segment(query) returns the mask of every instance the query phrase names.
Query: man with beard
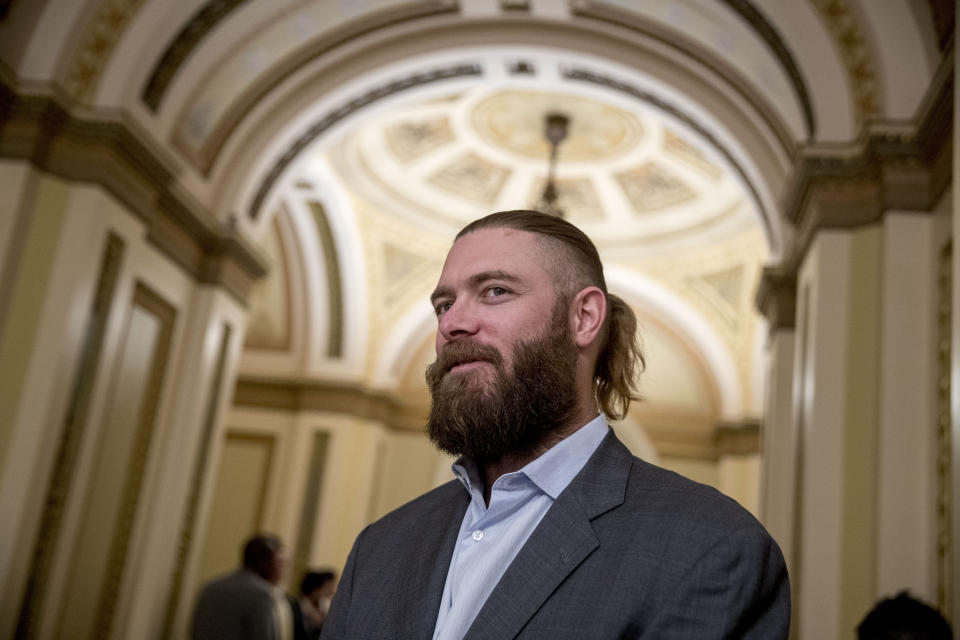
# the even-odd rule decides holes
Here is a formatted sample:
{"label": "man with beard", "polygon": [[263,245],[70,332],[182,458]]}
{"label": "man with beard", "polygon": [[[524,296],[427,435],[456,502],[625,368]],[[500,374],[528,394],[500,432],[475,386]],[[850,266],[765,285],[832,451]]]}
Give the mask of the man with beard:
{"label": "man with beard", "polygon": [[606,416],[621,419],[636,396],[636,378],[643,366],[632,310],[620,299],[607,292],[597,248],[579,229],[560,219],[528,210],[496,213],[471,223],[456,236],[431,299],[438,318],[435,361],[425,373],[433,400],[427,434],[440,449],[460,457],[453,467],[457,478],[371,524],[356,538],[324,629],[323,638],[479,639],[536,638],[787,638],[789,626],[789,586],[781,552],[759,523],[736,503],[711,489],[634,458],[606,425]]}

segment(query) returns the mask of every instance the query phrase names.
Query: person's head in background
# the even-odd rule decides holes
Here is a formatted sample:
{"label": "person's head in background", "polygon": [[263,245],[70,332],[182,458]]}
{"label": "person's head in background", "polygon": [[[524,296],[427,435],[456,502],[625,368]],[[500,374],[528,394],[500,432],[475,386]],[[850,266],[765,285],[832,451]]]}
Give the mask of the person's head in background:
{"label": "person's head in background", "polygon": [[938,611],[911,596],[904,590],[894,597],[881,600],[866,616],[857,628],[858,640],[951,640],[952,632],[949,624]]}
{"label": "person's head in background", "polygon": [[328,605],[330,600],[334,595],[336,583],[335,574],[331,571],[311,571],[306,574],[301,582],[300,591],[301,595],[307,598],[317,608],[323,610],[326,608],[324,604]]}
{"label": "person's head in background", "polygon": [[275,585],[280,583],[283,578],[286,567],[286,551],[283,543],[278,536],[267,534],[257,534],[249,539],[246,543],[243,550],[243,567],[259,576],[265,580]]}

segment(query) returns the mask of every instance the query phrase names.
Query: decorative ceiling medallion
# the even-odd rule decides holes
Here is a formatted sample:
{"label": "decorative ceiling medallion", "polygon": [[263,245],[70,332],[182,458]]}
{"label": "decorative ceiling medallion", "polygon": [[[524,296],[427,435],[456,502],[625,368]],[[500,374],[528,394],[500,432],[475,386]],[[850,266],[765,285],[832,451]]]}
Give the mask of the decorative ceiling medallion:
{"label": "decorative ceiling medallion", "polygon": [[665,151],[688,165],[693,167],[714,180],[719,180],[722,175],[721,169],[715,164],[709,161],[703,151],[669,129],[664,127],[664,134],[662,146]]}
{"label": "decorative ceiling medallion", "polygon": [[386,129],[386,140],[391,151],[401,163],[407,163],[453,141],[454,137],[448,117],[438,117],[427,120],[409,121],[393,124]]}
{"label": "decorative ceiling medallion", "polygon": [[696,195],[695,191],[676,176],[654,162],[649,162],[632,169],[615,175],[617,181],[636,212],[645,213],[682,203],[694,199]]}
{"label": "decorative ceiling medallion", "polygon": [[499,193],[511,171],[507,168],[487,160],[475,153],[470,152],[461,156],[448,165],[442,168],[429,179],[432,184],[452,194],[472,200],[481,204],[490,206],[494,204]]}
{"label": "decorative ceiling medallion", "polygon": [[[563,212],[566,219],[573,222],[584,221],[596,222],[604,219],[603,207],[597,192],[591,180],[587,178],[559,178],[554,180],[558,193],[558,206]],[[528,202],[536,202],[543,190],[546,180],[540,177],[532,184],[528,197]]]}
{"label": "decorative ceiling medallion", "polygon": [[634,148],[644,135],[644,129],[639,119],[633,114],[608,104],[580,96],[541,91],[505,90],[493,94],[479,102],[471,112],[471,123],[480,136],[489,143],[523,156],[539,160],[547,158],[550,150],[543,134],[544,115],[549,112],[562,112],[570,118],[570,128],[559,158],[560,162],[586,162],[611,158]]}

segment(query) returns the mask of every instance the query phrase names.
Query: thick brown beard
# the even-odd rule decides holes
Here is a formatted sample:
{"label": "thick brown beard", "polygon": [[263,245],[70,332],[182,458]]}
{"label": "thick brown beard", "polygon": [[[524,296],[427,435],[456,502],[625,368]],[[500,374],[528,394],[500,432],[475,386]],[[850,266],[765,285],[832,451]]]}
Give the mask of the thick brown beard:
{"label": "thick brown beard", "polygon": [[[566,305],[558,305],[543,336],[516,344],[512,351],[513,371],[506,373],[501,355],[492,347],[471,342],[450,342],[425,372],[433,400],[427,427],[429,437],[442,451],[471,458],[479,463],[498,460],[507,454],[522,455],[532,453],[548,439],[551,433],[569,423],[576,409],[576,350],[566,316]],[[462,374],[449,374],[450,367],[466,360],[484,360],[492,364],[496,373],[491,383],[484,384],[475,378],[484,372],[473,371]]]}

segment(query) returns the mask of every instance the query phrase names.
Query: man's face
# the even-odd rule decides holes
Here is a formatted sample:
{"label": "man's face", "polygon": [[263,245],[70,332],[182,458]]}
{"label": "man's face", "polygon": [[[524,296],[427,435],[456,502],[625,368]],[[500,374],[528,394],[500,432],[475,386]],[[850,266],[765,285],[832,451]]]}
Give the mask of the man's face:
{"label": "man's face", "polygon": [[[440,359],[444,353],[462,352],[447,373],[456,376],[468,376],[479,385],[489,384],[495,371],[495,360],[501,360],[506,371],[512,371],[512,350],[518,342],[540,336],[548,324],[555,297],[553,278],[545,263],[547,256],[535,234],[519,230],[495,228],[478,230],[457,240],[448,254],[439,281],[431,299],[438,318],[436,353]],[[469,349],[462,345],[476,345],[478,350]]]}
{"label": "man's face", "polygon": [[428,427],[429,436],[442,450],[480,460],[495,460],[507,454],[526,454],[541,445],[550,432],[568,420],[574,409],[576,355],[569,324],[566,302],[555,295],[553,279],[545,266],[548,258],[532,233],[505,229],[486,229],[467,234],[453,245],[432,300],[438,314],[437,361],[428,367],[426,376],[433,398]]}

